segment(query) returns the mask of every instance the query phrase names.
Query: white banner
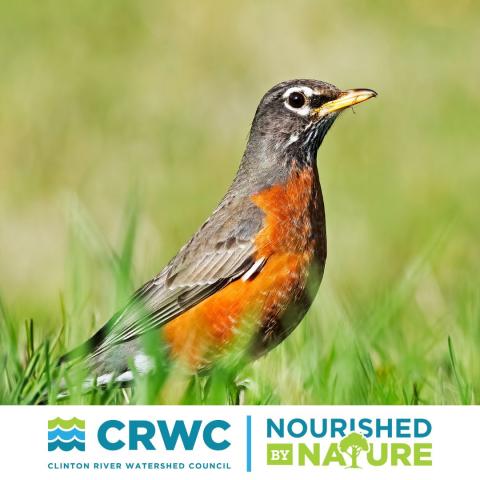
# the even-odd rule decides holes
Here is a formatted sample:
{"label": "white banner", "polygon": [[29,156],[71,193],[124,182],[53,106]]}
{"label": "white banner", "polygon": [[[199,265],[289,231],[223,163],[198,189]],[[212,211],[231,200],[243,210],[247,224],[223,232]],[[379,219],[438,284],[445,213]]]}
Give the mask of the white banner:
{"label": "white banner", "polygon": [[162,406],[96,407],[79,406],[15,407],[0,407],[0,424],[1,478],[92,479],[162,478],[166,479],[231,480],[290,480],[300,475],[302,479],[399,479],[420,480],[449,478],[480,479],[479,460],[480,407],[335,406],[193,407]]}

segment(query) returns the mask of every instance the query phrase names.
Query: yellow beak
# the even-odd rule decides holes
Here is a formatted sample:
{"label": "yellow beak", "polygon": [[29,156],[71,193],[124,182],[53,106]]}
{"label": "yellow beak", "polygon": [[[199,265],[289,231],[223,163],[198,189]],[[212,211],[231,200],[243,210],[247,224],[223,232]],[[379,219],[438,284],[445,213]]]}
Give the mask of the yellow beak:
{"label": "yellow beak", "polygon": [[336,99],[327,103],[323,104],[318,110],[318,114],[322,116],[326,114],[344,110],[344,109],[363,102],[373,97],[378,96],[376,92],[370,89],[352,89],[341,92],[340,96]]}

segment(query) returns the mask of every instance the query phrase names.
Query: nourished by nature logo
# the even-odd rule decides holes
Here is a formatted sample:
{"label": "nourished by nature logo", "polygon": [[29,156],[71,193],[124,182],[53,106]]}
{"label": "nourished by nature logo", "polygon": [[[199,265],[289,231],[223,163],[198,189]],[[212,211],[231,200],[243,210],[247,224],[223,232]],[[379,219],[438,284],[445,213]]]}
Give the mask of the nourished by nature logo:
{"label": "nourished by nature logo", "polygon": [[267,419],[267,437],[281,439],[283,443],[267,443],[267,465],[278,466],[304,466],[327,467],[334,466],[347,469],[357,469],[367,467],[432,466],[432,444],[429,438],[432,428],[431,423],[425,418],[374,419],[368,418],[346,420],[341,418],[327,419],[309,419],[295,418],[290,420],[282,419]]}
{"label": "nourished by nature logo", "polygon": [[74,417],[68,420],[57,417],[48,421],[48,451],[53,451],[57,449],[64,451],[70,451],[74,449],[81,451],[85,451],[85,421]]}

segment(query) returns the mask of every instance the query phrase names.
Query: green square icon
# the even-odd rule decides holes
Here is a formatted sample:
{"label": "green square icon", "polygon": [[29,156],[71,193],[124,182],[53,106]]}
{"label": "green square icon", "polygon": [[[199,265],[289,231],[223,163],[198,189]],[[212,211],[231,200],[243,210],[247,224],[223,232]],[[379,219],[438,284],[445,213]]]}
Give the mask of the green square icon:
{"label": "green square icon", "polygon": [[267,465],[293,465],[293,444],[277,444],[267,444]]}

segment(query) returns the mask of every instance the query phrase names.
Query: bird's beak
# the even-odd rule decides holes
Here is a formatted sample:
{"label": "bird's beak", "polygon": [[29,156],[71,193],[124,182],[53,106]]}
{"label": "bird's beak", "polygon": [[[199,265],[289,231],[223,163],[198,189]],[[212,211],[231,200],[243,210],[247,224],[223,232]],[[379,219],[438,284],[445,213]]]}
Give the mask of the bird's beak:
{"label": "bird's beak", "polygon": [[342,91],[337,99],[333,100],[322,105],[318,110],[318,114],[321,116],[331,113],[340,111],[344,109],[355,105],[363,102],[373,97],[378,96],[376,92],[370,89],[352,89],[350,90]]}

